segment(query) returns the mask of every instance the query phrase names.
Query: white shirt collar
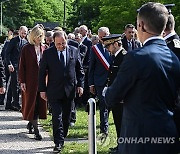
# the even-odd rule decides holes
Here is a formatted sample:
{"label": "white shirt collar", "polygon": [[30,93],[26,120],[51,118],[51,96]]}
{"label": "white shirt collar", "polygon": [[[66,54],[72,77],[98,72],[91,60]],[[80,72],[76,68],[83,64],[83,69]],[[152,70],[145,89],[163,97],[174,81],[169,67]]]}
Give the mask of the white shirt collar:
{"label": "white shirt collar", "polygon": [[88,36],[85,36],[83,37],[81,42],[83,42],[86,38]]}
{"label": "white shirt collar", "polygon": [[118,54],[122,49],[121,47],[114,55],[116,57]]}
{"label": "white shirt collar", "polygon": [[147,39],[143,42],[143,45],[149,41],[155,39],[159,39],[164,40],[164,38],[160,36],[154,36],[152,37],[151,37]]}
{"label": "white shirt collar", "polygon": [[170,33],[164,37],[165,40],[176,34],[175,32],[172,32]]}

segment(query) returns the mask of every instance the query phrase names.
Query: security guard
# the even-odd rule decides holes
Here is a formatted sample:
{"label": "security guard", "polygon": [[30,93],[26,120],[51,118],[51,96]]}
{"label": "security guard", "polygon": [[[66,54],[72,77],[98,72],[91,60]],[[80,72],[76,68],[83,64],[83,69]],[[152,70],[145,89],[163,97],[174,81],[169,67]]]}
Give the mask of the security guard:
{"label": "security guard", "polygon": [[[178,58],[180,61],[180,39],[178,35],[176,33],[174,27],[175,29],[175,22],[174,17],[171,13],[171,8],[176,5],[174,4],[169,4],[165,5],[169,12],[169,15],[168,20],[166,26],[165,32],[165,36],[164,38],[167,44],[167,45],[173,52]],[[174,116],[173,114],[174,119],[177,129],[177,130],[179,134],[179,138],[180,136],[180,100],[177,100],[177,101],[174,111]],[[178,143],[179,145],[178,152],[180,152],[180,139]],[[180,95],[179,93],[179,97],[180,99]]]}
{"label": "security guard", "polygon": [[[113,58],[112,65],[111,63],[109,71],[107,81],[106,87],[107,86],[105,89],[111,85],[116,77],[117,73],[118,73],[119,67],[122,62],[125,55],[126,55],[127,51],[122,47],[121,36],[120,34],[112,34],[110,35],[102,38],[102,39],[106,49],[110,52]],[[120,137],[121,121],[122,120],[123,104],[121,103],[119,103],[112,107],[112,111],[115,127],[116,127],[117,139]],[[111,153],[115,153],[117,151],[117,147],[113,148],[110,148],[111,152]]]}
{"label": "security guard", "polygon": [[180,39],[178,35],[176,33],[174,27],[175,29],[175,22],[174,17],[171,13],[171,7],[175,6],[173,5],[175,4],[168,4],[166,5],[165,5],[169,12],[168,22],[167,22],[165,31],[165,35],[164,39],[166,40],[167,45],[176,55],[179,59],[180,61]]}

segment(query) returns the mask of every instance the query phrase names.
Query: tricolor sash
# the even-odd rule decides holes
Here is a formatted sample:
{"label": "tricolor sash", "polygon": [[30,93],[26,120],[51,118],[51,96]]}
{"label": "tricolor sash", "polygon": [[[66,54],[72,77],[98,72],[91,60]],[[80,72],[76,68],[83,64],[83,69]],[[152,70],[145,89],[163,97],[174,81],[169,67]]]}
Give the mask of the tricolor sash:
{"label": "tricolor sash", "polygon": [[105,68],[106,70],[110,70],[109,69],[110,64],[108,62],[105,58],[103,54],[101,52],[97,45],[93,45],[95,46],[92,46],[92,48],[95,53]]}

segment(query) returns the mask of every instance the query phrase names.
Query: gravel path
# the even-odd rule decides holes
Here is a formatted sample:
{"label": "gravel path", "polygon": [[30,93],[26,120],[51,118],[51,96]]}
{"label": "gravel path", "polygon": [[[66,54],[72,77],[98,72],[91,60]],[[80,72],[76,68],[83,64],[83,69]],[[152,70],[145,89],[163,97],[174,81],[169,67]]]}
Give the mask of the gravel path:
{"label": "gravel path", "polygon": [[54,144],[53,143],[47,132],[43,131],[42,127],[38,127],[40,128],[40,132],[43,138],[42,141],[36,141],[33,134],[28,134],[28,130],[26,129],[27,121],[22,120],[22,115],[20,112],[10,111],[0,111],[0,154],[33,154],[51,154],[53,149]]}

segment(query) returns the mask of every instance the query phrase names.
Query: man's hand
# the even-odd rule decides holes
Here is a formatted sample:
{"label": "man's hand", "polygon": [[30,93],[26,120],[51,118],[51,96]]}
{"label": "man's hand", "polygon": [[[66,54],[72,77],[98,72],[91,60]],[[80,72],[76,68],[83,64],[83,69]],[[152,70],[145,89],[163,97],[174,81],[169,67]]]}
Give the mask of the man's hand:
{"label": "man's hand", "polygon": [[4,87],[1,87],[0,90],[0,94],[4,94],[6,90]]}
{"label": "man's hand", "polygon": [[103,92],[102,90],[102,95],[104,98],[108,87],[104,87]]}
{"label": "man's hand", "polygon": [[20,85],[21,87],[21,89],[24,93],[26,90],[26,84],[25,83],[21,83]]}
{"label": "man's hand", "polygon": [[96,86],[92,85],[90,87],[90,93],[94,94],[94,96],[96,92],[95,91],[95,87]]}
{"label": "man's hand", "polygon": [[77,92],[79,95],[79,97],[81,97],[83,93],[83,88],[81,87],[77,87]]}
{"label": "man's hand", "polygon": [[14,72],[14,68],[13,65],[8,65],[8,68],[10,72]]}
{"label": "man's hand", "polygon": [[40,92],[40,94],[41,98],[45,100],[46,101],[47,101],[47,97],[46,92]]}

